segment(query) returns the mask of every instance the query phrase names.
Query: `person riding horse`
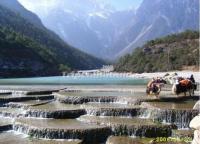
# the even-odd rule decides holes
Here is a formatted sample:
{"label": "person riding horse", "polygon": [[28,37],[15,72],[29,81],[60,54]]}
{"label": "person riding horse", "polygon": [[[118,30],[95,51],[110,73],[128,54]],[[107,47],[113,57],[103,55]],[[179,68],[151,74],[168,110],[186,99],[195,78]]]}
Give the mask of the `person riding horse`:
{"label": "person riding horse", "polygon": [[195,82],[195,80],[192,74],[190,78],[188,78],[178,77],[176,81],[176,82],[172,88],[172,91],[177,95],[181,94],[179,93],[184,93],[186,97],[186,92],[189,92],[190,97],[192,93],[193,94],[194,94],[194,90],[196,90],[197,86]]}
{"label": "person riding horse", "polygon": [[156,80],[154,77],[147,85],[146,93],[149,95],[154,94],[157,98],[161,90],[161,87],[164,86],[165,83],[166,85],[166,81],[161,78],[157,77]]}

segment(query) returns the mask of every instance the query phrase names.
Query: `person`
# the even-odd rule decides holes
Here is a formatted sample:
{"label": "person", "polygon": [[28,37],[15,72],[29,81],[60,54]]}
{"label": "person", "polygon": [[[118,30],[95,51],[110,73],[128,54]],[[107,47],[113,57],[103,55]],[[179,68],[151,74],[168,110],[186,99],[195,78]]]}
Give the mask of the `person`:
{"label": "person", "polygon": [[154,82],[155,84],[155,78],[152,78],[147,85],[148,88],[151,88],[152,86]]}
{"label": "person", "polygon": [[178,77],[178,79],[177,77],[179,83],[181,81],[185,79],[182,77]]}
{"label": "person", "polygon": [[153,78],[148,82],[146,92],[148,94],[150,94],[150,92],[152,89],[155,82],[155,78]]}
{"label": "person", "polygon": [[189,79],[191,82],[195,84],[195,80],[193,74],[192,74]]}
{"label": "person", "polygon": [[192,83],[194,90],[197,90],[197,85],[194,78],[193,74],[192,74],[189,79]]}

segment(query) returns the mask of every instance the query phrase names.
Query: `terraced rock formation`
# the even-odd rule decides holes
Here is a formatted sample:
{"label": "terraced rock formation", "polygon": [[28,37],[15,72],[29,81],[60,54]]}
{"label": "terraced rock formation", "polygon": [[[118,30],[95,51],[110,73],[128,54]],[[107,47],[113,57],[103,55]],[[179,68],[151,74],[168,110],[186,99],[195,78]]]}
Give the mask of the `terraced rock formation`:
{"label": "terraced rock formation", "polygon": [[[180,97],[178,98],[170,95],[168,90],[158,99],[150,97],[145,97],[144,92],[140,91],[133,93],[110,91],[104,92],[106,91],[79,91],[63,90],[59,91],[49,90],[45,90],[45,93],[49,95],[43,95],[40,90],[34,90],[12,89],[10,93],[4,94],[8,91],[1,91],[0,100],[0,132],[0,142],[11,144],[18,139],[22,144],[29,143],[27,144],[39,143],[50,144],[54,143],[65,144],[98,144],[102,143],[111,144],[132,144],[161,143],[159,138],[168,139],[163,143],[170,144],[180,144],[189,143],[193,138],[193,130],[189,128],[189,122],[199,113],[198,109],[193,108],[194,104],[197,102],[198,96],[190,97]],[[16,132],[30,136],[30,140],[24,137],[15,134]],[[6,137],[12,136],[11,140],[6,140]],[[194,106],[198,108],[198,103]],[[4,132],[4,131],[12,130],[8,132]]]}

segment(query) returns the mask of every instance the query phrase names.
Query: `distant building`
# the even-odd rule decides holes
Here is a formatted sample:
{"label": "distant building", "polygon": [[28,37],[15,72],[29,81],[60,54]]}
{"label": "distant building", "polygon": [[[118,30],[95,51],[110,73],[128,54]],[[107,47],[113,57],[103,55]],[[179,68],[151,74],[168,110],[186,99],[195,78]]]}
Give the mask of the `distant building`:
{"label": "distant building", "polygon": [[77,74],[82,75],[87,75],[96,74],[100,72],[100,70],[98,69],[94,69],[96,70],[83,70],[77,71]]}
{"label": "distant building", "polygon": [[114,66],[112,65],[103,65],[103,67],[99,70],[102,72],[108,73],[114,71]]}

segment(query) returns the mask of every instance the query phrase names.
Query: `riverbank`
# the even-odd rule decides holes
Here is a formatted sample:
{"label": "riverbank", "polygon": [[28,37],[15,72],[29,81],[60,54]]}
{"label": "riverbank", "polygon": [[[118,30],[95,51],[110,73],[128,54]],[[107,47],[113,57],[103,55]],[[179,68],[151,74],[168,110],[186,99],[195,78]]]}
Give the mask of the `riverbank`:
{"label": "riverbank", "polygon": [[169,72],[162,72],[148,73],[134,74],[130,75],[133,77],[140,78],[145,78],[149,79],[150,77],[150,79],[154,77],[162,77],[166,74],[168,73],[170,74],[177,73],[179,77],[180,76],[185,77],[190,77],[191,75],[192,74],[193,74],[196,81],[196,82],[200,83],[200,72],[198,71],[171,71]]}

